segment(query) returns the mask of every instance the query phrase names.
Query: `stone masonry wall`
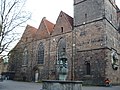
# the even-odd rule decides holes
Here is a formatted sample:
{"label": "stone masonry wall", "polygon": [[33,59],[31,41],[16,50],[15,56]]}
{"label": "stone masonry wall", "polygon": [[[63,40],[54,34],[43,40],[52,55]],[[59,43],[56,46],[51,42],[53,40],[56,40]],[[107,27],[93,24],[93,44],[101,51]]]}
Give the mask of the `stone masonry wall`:
{"label": "stone masonry wall", "polygon": [[79,27],[76,27],[74,30],[74,40],[73,41],[76,45],[76,49],[79,51],[93,49],[105,47],[106,38],[105,33],[105,29],[104,31],[105,24],[104,26],[103,20],[101,20],[99,21],[83,25]]}
{"label": "stone masonry wall", "polygon": [[[104,80],[105,74],[106,63],[106,59],[104,58],[108,57],[106,55],[106,49],[98,49],[94,50],[90,50],[78,51],[76,55],[77,58],[75,60],[75,66],[74,64],[75,68],[75,80],[83,80],[85,84],[87,81],[87,84],[102,84]],[[90,75],[87,75],[86,66],[86,62],[89,62],[90,64]]]}
{"label": "stone masonry wall", "polygon": [[75,0],[74,5],[74,21],[75,19],[74,25],[76,26],[81,25],[85,22],[91,22],[98,19],[102,18],[104,14],[104,4],[103,0]]}
{"label": "stone masonry wall", "polygon": [[[106,51],[107,55],[106,53],[106,59],[105,57],[106,61],[106,65],[105,72],[105,77],[109,78],[111,81],[111,83],[115,84],[119,84],[120,82],[120,76],[119,78],[120,74],[120,66],[117,68],[119,69],[115,70],[112,68],[112,59],[111,52],[112,54],[112,49],[107,49]],[[118,54],[118,58],[120,58],[120,54]],[[120,61],[119,62],[118,60],[119,64],[120,65]]]}

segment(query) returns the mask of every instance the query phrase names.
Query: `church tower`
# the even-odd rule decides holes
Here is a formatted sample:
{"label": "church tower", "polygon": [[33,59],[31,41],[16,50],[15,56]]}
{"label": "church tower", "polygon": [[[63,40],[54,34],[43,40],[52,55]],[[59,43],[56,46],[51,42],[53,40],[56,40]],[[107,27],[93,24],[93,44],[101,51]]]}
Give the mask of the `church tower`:
{"label": "church tower", "polygon": [[73,43],[74,45],[73,50],[75,51],[74,56],[74,79],[77,80],[82,80],[85,82],[83,83],[92,84],[103,84],[105,78],[109,78],[111,81],[111,82],[115,84],[120,83],[120,39],[120,35],[118,31],[117,12],[116,7],[115,0],[74,0],[74,22],[73,39]]}

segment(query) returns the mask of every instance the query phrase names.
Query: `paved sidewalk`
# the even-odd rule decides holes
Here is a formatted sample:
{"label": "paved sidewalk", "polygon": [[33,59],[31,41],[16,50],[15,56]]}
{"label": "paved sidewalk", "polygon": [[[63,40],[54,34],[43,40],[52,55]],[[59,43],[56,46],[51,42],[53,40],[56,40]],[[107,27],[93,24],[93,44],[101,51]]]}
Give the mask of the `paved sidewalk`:
{"label": "paved sidewalk", "polygon": [[94,86],[83,86],[82,90],[120,90],[120,86],[116,86],[108,87]]}
{"label": "paved sidewalk", "polygon": [[[42,84],[40,83],[36,83],[32,82],[34,83],[30,82],[22,82],[14,81],[6,80],[2,82],[0,82],[0,90],[38,90],[42,89]],[[94,86],[84,86],[83,85],[82,90],[120,90],[120,86],[105,87]]]}
{"label": "paved sidewalk", "polygon": [[42,88],[42,84],[38,83],[24,82],[13,81],[7,80],[2,81],[4,82],[0,82],[0,90],[40,90]]}

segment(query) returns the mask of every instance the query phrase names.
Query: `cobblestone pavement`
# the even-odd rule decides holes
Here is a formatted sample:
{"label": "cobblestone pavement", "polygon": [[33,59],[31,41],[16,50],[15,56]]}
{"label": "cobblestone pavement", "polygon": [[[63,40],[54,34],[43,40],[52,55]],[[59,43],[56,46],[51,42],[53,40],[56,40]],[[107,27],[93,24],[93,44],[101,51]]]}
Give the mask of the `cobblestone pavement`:
{"label": "cobblestone pavement", "polygon": [[0,90],[40,90],[42,87],[43,86],[39,83],[32,83],[26,82],[22,82],[12,81],[6,80],[2,82],[0,82]]}
{"label": "cobblestone pavement", "polygon": [[87,87],[83,86],[82,90],[120,90],[120,86],[116,86],[108,87],[101,87],[95,86],[97,87],[93,86],[95,87],[89,86],[91,87],[85,86]]}
{"label": "cobblestone pavement", "polygon": [[[7,81],[0,82],[0,90],[40,90],[42,88],[42,84],[38,83],[22,82],[13,81],[5,80]],[[93,86],[95,87],[91,86],[87,87],[89,86],[83,86],[82,90],[120,90],[120,86],[104,87],[98,87],[96,86],[97,87]]]}

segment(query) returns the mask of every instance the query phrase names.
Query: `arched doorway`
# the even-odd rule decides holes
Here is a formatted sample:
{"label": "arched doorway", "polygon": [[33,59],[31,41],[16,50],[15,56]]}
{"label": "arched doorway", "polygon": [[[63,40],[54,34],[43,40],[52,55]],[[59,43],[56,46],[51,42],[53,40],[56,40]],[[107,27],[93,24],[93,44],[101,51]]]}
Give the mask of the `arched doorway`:
{"label": "arched doorway", "polygon": [[35,74],[34,72],[35,76],[34,74],[35,78],[35,82],[38,82],[39,77],[39,73],[38,70],[35,70]]}
{"label": "arched doorway", "polygon": [[37,82],[39,81],[39,70],[37,66],[35,66],[32,71],[32,81]]}

